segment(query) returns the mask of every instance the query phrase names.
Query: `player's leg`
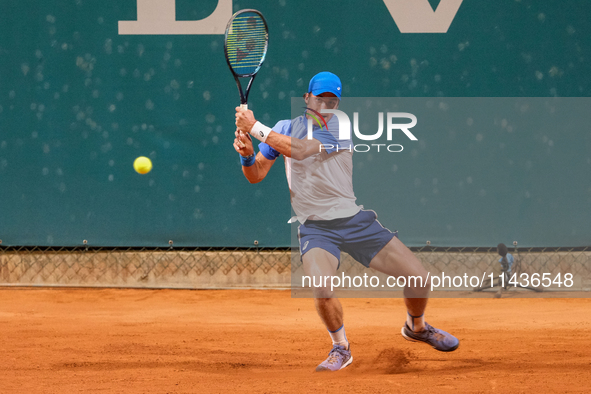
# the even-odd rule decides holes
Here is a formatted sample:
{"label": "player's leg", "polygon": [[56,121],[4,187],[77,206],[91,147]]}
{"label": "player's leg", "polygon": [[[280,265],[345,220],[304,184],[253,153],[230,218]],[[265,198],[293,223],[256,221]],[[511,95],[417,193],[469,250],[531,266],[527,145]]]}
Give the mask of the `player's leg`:
{"label": "player's leg", "polygon": [[[318,313],[321,319],[329,331],[335,331],[343,325],[343,314],[342,307],[338,299],[333,297],[333,292],[331,292],[330,287],[313,287],[313,292],[315,299],[315,305]],[[339,262],[335,256],[328,252],[320,248],[313,248],[303,255],[302,259],[305,275],[315,278],[324,278],[327,276],[335,276]]]}
{"label": "player's leg", "polygon": [[[327,329],[332,340],[333,347],[329,354],[328,358],[319,365],[316,369],[318,371],[334,371],[339,370],[349,365],[353,359],[350,353],[348,341],[346,337],[343,319],[343,310],[340,301],[334,295],[330,287],[313,287],[316,309],[320,317]],[[319,248],[313,248],[306,252],[302,257],[303,266],[305,274],[311,277],[322,278],[335,275],[339,264],[338,260],[334,255],[323,249]]]}
{"label": "player's leg", "polygon": [[406,285],[404,289],[405,302],[409,316],[407,320],[410,327],[420,331],[424,328],[424,321],[423,316],[428,300],[429,291],[428,274],[418,259],[409,248],[404,245],[397,237],[393,237],[374,258],[370,261],[370,267],[388,275],[397,277],[402,276],[406,278]]}
{"label": "player's leg", "polygon": [[440,351],[454,351],[459,345],[459,341],[449,333],[435,328],[424,321],[424,313],[428,301],[429,285],[427,273],[418,258],[397,237],[393,237],[375,256],[370,263],[370,267],[391,276],[405,276],[407,285],[404,290],[405,302],[407,309],[407,320],[402,329],[402,335],[406,340],[425,342]]}

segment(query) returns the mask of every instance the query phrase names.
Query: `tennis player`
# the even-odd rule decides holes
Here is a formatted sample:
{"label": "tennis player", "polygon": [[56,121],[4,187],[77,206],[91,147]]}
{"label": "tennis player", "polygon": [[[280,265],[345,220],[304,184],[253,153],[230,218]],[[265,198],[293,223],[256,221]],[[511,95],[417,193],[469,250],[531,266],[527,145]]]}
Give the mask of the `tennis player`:
{"label": "tennis player", "polygon": [[[418,259],[394,234],[379,223],[375,212],[357,205],[352,184],[352,140],[338,140],[338,119],[330,114],[319,114],[322,110],[338,108],[342,90],[341,79],[329,72],[322,72],[311,78],[308,91],[304,96],[306,111],[296,119],[279,121],[272,129],[256,120],[252,111],[236,108],[236,137],[233,146],[240,155],[243,173],[250,183],[262,182],[279,155],[284,155],[292,206],[299,223],[299,245],[305,274],[311,277],[335,276],[340,263],[340,251],[348,252],[359,263],[391,276],[420,276],[424,281],[423,286],[408,283],[404,290],[407,317],[401,331],[404,339],[425,343],[440,351],[447,352],[455,350],[459,345],[459,340],[447,332],[431,327],[424,318],[429,289],[427,273]],[[313,288],[316,308],[331,337],[333,346],[327,359],[318,365],[315,371],[337,371],[351,364],[353,359],[345,330],[341,303],[327,287]],[[308,119],[314,119],[317,124],[313,127],[313,139],[307,139]],[[254,152],[251,136],[261,141],[258,154]]]}

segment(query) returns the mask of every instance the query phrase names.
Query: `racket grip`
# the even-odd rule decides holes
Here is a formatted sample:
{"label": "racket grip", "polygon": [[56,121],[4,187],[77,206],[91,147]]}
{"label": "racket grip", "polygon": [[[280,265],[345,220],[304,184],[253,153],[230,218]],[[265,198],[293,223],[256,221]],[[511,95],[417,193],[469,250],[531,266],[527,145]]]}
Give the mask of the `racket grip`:
{"label": "racket grip", "polygon": [[[240,108],[246,110],[248,109],[248,104],[246,103],[240,105]],[[239,145],[243,148],[246,146],[245,144],[239,141]],[[245,134],[241,131],[240,130],[240,135],[244,135]]]}

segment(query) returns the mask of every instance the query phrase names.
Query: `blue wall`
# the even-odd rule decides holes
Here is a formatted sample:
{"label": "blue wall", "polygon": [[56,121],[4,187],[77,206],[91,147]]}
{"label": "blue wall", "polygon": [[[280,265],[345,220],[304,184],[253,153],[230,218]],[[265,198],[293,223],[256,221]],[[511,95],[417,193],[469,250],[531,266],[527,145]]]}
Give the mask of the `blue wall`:
{"label": "blue wall", "polygon": [[[118,20],[136,20],[136,0],[103,1],[79,0],[3,0],[0,4],[0,233],[3,245],[79,245],[86,238],[92,246],[163,246],[171,239],[179,246],[250,246],[256,238],[262,246],[289,246],[291,228],[285,223],[291,212],[282,159],[262,183],[252,186],[242,177],[238,158],[232,147],[235,107],[240,101],[223,55],[223,35],[118,35]],[[303,95],[311,75],[329,69],[342,77],[345,96],[363,97],[589,97],[590,88],[591,33],[589,25],[590,1],[464,1],[446,34],[402,34],[382,0],[340,1],[250,1],[234,1],[233,9],[258,8],[267,18],[271,35],[268,57],[256,80],[248,102],[258,118],[269,125],[290,116],[290,98]],[[587,219],[591,205],[591,144],[589,127],[567,127],[553,137],[557,147],[551,159],[552,176],[560,180],[561,174],[578,180],[576,192],[547,180],[548,172],[519,157],[542,157],[536,144],[512,144],[498,135],[484,137],[512,146],[515,162],[504,188],[488,188],[486,200],[469,199],[475,206],[467,210],[453,189],[437,197],[438,214],[412,214],[413,207],[404,208],[409,213],[391,221],[412,246],[428,239],[440,245],[491,245],[523,238],[531,246],[589,245],[590,231]],[[409,181],[432,178],[427,167],[399,165],[400,178],[393,178],[390,194],[405,207]],[[198,1],[176,0],[177,21],[206,18],[216,8],[217,0]],[[455,150],[430,150],[430,158],[457,173],[456,157],[476,142],[455,142]],[[473,181],[486,183],[487,178],[500,176],[493,166],[481,167],[482,152],[468,157],[482,169]],[[148,175],[135,174],[131,163],[141,154],[151,158],[155,167]],[[531,127],[516,138],[541,142],[545,135]],[[446,230],[453,214],[454,228],[470,222],[470,230],[453,236]],[[556,233],[551,237],[538,237],[540,227]],[[541,203],[528,203],[527,191],[540,198]],[[494,213],[479,217],[479,203]],[[507,195],[516,203],[505,216]],[[394,160],[411,160],[410,149]],[[529,209],[548,215],[527,215]]]}

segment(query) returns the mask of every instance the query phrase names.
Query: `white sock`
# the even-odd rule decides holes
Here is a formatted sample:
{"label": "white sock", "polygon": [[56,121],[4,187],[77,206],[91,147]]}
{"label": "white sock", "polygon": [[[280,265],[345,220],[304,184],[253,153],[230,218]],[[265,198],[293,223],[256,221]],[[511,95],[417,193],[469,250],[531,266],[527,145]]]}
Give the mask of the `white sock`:
{"label": "white sock", "polygon": [[344,346],[347,350],[349,348],[349,344],[345,334],[344,323],[340,328],[335,331],[332,331],[328,330],[330,336],[333,344],[336,344]]}
{"label": "white sock", "polygon": [[425,326],[424,315],[425,314],[423,314],[419,316],[413,316],[409,313],[407,311],[407,324],[409,328],[415,332],[418,332],[423,330]]}

